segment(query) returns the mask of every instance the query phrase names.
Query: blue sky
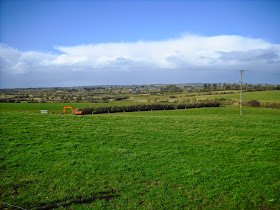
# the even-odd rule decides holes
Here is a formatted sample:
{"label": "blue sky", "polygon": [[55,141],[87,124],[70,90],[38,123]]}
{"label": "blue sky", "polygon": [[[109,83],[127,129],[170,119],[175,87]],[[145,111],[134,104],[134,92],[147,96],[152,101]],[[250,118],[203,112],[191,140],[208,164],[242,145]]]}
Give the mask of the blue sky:
{"label": "blue sky", "polygon": [[259,0],[251,1],[234,0],[230,1],[193,1],[167,0],[143,1],[73,0],[0,0],[1,11],[0,38],[0,72],[1,80],[0,88],[61,86],[131,84],[206,82],[237,82],[239,78],[238,70],[244,68],[249,70],[244,77],[245,81],[252,83],[280,83],[280,29],[279,25],[280,15],[280,1]]}

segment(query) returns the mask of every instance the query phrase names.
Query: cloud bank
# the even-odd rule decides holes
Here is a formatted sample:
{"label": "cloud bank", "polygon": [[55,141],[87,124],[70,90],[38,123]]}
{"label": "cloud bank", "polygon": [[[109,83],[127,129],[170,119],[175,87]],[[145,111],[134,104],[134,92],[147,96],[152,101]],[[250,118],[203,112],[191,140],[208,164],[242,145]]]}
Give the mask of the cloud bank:
{"label": "cloud bank", "polygon": [[243,69],[247,69],[251,79],[246,82],[258,83],[279,83],[280,79],[280,44],[273,44],[261,39],[256,39],[237,36],[219,36],[207,37],[191,35],[187,35],[180,38],[160,41],[139,41],[132,43],[105,43],[74,46],[57,46],[53,47],[60,53],[55,53],[31,51],[23,52],[2,43],[0,46],[1,88],[26,87],[67,86],[114,84],[134,84],[167,83],[208,82],[238,82],[238,70]]}

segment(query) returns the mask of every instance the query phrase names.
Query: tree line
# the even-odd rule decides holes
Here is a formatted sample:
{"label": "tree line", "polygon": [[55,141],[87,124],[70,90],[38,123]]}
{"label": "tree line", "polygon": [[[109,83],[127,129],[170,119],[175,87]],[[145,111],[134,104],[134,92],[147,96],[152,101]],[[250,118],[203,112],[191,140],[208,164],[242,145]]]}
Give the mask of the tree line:
{"label": "tree line", "polygon": [[[16,89],[0,89],[0,103],[16,103],[25,102],[34,103],[57,102],[66,103],[73,102],[106,103],[110,100],[120,101],[121,100],[129,99],[131,95],[139,95],[143,94],[154,95],[160,95],[178,93],[183,93],[206,92],[217,91],[240,90],[240,84],[230,83],[213,83],[215,84],[206,83],[204,84],[176,85],[153,85],[131,86],[107,86],[101,87],[57,88],[38,88]],[[255,91],[276,90],[280,90],[280,85],[246,84],[243,85],[243,91]]]}

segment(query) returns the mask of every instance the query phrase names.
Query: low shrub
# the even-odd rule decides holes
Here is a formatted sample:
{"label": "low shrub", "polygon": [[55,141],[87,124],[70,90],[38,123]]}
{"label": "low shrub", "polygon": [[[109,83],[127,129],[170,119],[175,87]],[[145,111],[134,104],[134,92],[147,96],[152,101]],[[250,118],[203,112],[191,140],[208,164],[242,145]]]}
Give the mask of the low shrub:
{"label": "low shrub", "polygon": [[256,100],[251,100],[247,102],[248,106],[253,107],[260,107],[260,102]]}
{"label": "low shrub", "polygon": [[121,96],[117,97],[111,98],[116,101],[120,101],[125,99],[129,99],[129,96]]}

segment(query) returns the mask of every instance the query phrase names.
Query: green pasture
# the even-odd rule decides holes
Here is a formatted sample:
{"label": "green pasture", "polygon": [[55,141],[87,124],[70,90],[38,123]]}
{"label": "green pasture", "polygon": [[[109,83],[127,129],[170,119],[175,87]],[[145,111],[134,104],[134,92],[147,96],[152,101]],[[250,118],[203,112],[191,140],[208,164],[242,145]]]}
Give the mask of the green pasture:
{"label": "green pasture", "polygon": [[[239,115],[238,107],[206,108],[180,110],[106,114],[77,116],[73,115],[43,114],[28,112],[9,112],[6,104],[6,109],[0,113],[1,138],[0,155],[0,208],[14,209],[5,203],[27,209],[48,209],[57,208],[90,209],[180,209],[214,208],[227,209],[280,209],[280,167],[279,163],[280,151],[280,113],[279,109],[252,108],[244,107],[242,120]],[[76,104],[69,104],[76,108]]]}
{"label": "green pasture", "polygon": [[[225,100],[236,101],[240,101],[240,90],[230,90],[228,91],[217,91],[205,92],[183,93],[176,93],[149,95],[131,95],[130,99],[125,101],[145,102],[152,103],[154,103],[177,102],[179,102],[177,103],[184,102],[195,100],[219,99]],[[257,100],[261,102],[279,102],[280,100],[280,92],[279,90],[271,91],[264,91],[248,92],[247,93],[245,89],[243,92],[243,100],[244,102],[252,100]]]}

